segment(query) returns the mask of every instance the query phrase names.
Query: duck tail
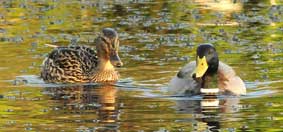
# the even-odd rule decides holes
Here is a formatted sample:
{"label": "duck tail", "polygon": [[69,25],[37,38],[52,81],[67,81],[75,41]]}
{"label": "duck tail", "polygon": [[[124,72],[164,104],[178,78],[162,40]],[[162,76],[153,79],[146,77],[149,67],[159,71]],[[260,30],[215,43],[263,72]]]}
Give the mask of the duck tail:
{"label": "duck tail", "polygon": [[59,47],[59,46],[51,44],[45,44],[45,46],[56,48]]}

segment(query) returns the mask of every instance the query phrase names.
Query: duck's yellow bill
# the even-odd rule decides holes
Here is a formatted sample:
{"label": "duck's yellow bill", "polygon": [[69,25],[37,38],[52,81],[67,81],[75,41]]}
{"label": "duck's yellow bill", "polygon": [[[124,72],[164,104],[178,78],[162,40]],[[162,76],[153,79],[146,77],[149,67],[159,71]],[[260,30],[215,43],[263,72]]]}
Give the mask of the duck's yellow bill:
{"label": "duck's yellow bill", "polygon": [[194,72],[196,74],[196,78],[199,78],[203,76],[207,70],[208,69],[208,65],[206,59],[206,58],[204,55],[203,58],[201,58],[198,56],[197,60],[197,64],[196,68]]}

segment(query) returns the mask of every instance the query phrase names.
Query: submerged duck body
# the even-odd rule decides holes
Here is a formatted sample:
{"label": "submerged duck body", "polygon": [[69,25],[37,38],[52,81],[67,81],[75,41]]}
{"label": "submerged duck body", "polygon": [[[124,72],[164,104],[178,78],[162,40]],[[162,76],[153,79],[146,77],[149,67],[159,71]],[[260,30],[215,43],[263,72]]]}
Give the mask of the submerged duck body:
{"label": "submerged duck body", "polygon": [[117,81],[119,77],[119,73],[115,70],[114,66],[122,66],[122,63],[118,55],[118,51],[119,45],[118,35],[115,30],[109,28],[105,28],[100,36],[95,40],[96,46],[96,51],[90,47],[79,45],[72,45],[65,47],[58,47],[53,50],[46,58],[43,62],[43,64],[41,72],[41,76],[44,81],[52,83],[60,83],[93,82],[100,82]]}
{"label": "submerged duck body", "polygon": [[210,88],[214,77],[217,84],[217,86],[222,94],[237,95],[246,95],[246,88],[244,83],[240,77],[236,75],[236,74],[232,67],[218,60],[218,56],[216,51],[212,44],[203,44],[198,46],[196,60],[189,63],[182,68],[175,77],[172,78],[169,84],[168,91],[174,94],[180,94],[193,95],[200,94],[200,88]]}

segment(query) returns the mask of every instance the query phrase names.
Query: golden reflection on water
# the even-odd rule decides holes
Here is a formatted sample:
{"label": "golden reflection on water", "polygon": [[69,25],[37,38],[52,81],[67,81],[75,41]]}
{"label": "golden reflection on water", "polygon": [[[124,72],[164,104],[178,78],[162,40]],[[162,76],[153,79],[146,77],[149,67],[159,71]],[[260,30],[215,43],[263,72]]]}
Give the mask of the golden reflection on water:
{"label": "golden reflection on water", "polygon": [[69,86],[57,87],[45,88],[45,90],[51,97],[51,99],[55,101],[57,105],[56,107],[60,108],[60,111],[64,111],[64,113],[70,113],[71,115],[78,112],[83,114],[95,114],[90,116],[92,117],[96,117],[90,120],[96,120],[96,122],[104,124],[104,123],[108,123],[115,124],[117,120],[118,114],[119,114],[117,108],[116,96],[117,90],[113,85],[105,84],[106,85],[96,86],[91,85],[87,86],[88,85]]}
{"label": "golden reflection on water", "polygon": [[243,6],[242,8],[242,2],[241,4],[239,0],[238,2],[231,0],[195,0],[193,1],[203,6],[201,8],[210,10],[219,11],[223,12],[228,15],[232,15],[230,13],[234,12],[238,12],[242,10]]}
{"label": "golden reflection on water", "polygon": [[[215,12],[218,16],[214,21],[210,22],[197,22],[196,25],[201,26],[239,26],[239,24],[237,21],[231,20],[234,13],[237,13],[243,10],[243,5],[240,1],[224,0],[217,0],[219,1],[213,0],[195,0],[194,2],[198,4],[199,5],[200,13],[201,14],[205,15],[209,15],[211,12]],[[223,17],[227,18],[223,21],[218,21],[223,18]]]}

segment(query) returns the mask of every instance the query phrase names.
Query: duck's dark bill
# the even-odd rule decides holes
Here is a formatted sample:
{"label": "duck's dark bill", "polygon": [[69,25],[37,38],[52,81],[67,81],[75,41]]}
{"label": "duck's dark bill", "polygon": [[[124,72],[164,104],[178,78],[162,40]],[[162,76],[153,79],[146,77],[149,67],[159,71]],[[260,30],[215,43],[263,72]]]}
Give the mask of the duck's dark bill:
{"label": "duck's dark bill", "polygon": [[204,55],[201,59],[198,55],[197,61],[197,65],[196,68],[194,72],[196,78],[198,78],[202,77],[205,73],[207,71],[208,67],[207,61],[205,56]]}
{"label": "duck's dark bill", "polygon": [[113,65],[117,67],[119,67],[123,66],[123,64],[120,58],[117,53],[115,54],[114,54],[110,56],[110,60],[112,64]]}

